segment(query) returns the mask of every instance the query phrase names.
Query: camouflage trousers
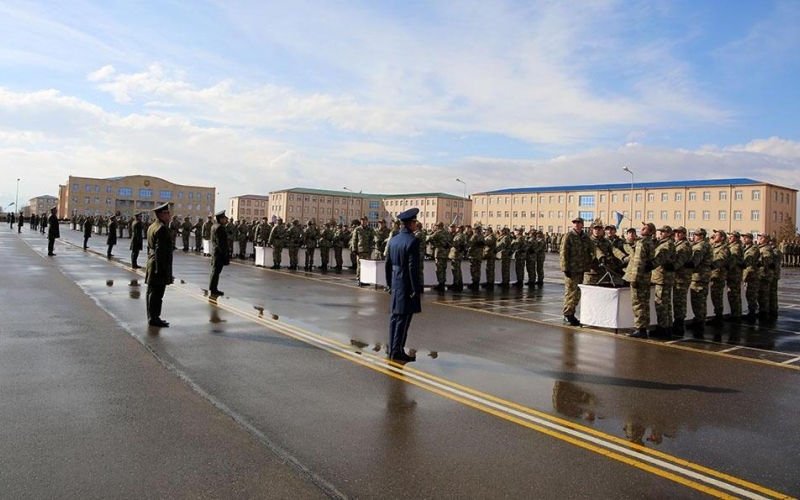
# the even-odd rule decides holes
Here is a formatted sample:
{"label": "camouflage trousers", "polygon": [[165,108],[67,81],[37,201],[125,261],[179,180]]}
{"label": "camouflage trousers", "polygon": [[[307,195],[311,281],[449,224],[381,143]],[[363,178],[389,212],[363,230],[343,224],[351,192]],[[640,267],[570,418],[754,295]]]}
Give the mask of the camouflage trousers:
{"label": "camouflage trousers", "polygon": [[437,281],[438,285],[444,285],[446,281],[448,258],[435,258],[435,269]]}
{"label": "camouflage trousers", "polygon": [[462,270],[461,266],[462,260],[460,258],[451,260],[451,270],[453,279],[451,284],[458,286],[463,286],[463,281]]}
{"label": "camouflage trousers", "polygon": [[507,256],[502,256],[500,260],[501,260],[501,282],[504,286],[510,284],[511,255]]}
{"label": "camouflage trousers", "polygon": [[583,284],[583,272],[571,273],[564,278],[565,290],[564,304],[563,313],[565,316],[574,315],[579,302],[581,295],[579,284]]}
{"label": "camouflage trousers", "polygon": [[584,273],[584,284],[595,284],[599,282],[601,275],[597,272],[591,271],[593,272],[590,272]]}
{"label": "camouflage trousers", "polygon": [[727,296],[730,307],[732,317],[742,317],[742,303],[741,290],[742,286],[741,275],[737,278],[728,278],[726,282],[728,290]]}
{"label": "camouflage trousers", "polygon": [[367,251],[362,251],[353,254],[357,256],[356,271],[356,277],[358,282],[361,282],[361,260],[370,260],[371,252]]}
{"label": "camouflage trousers", "polygon": [[320,251],[321,267],[326,268],[328,267],[330,258],[330,248],[328,247],[320,247],[319,249]]}
{"label": "camouflage trousers", "polygon": [[289,266],[295,269],[298,265],[299,259],[299,247],[293,246],[288,246],[289,262]]}
{"label": "camouflage trousers", "polygon": [[672,298],[673,284],[655,284],[654,295],[655,308],[658,326],[664,328],[670,328],[673,324],[673,313],[672,306],[673,302]]}
{"label": "camouflage trousers", "polygon": [[638,329],[650,327],[650,283],[631,283],[631,302],[634,318],[634,327]]}
{"label": "camouflage trousers", "polygon": [[687,299],[689,292],[690,282],[676,282],[673,286],[672,301],[673,299],[673,314],[674,320],[683,321],[685,320],[687,311]]}
{"label": "camouflage trousers", "polygon": [[335,266],[339,268],[343,267],[343,247],[339,246],[334,246],[333,249]]}
{"label": "camouflage trousers", "polygon": [[772,276],[762,276],[759,284],[758,297],[758,305],[760,313],[767,313],[771,310],[770,297],[771,299],[770,288],[770,284],[772,280]]}
{"label": "camouflage trousers", "polygon": [[239,254],[242,259],[247,258],[246,251],[247,253],[247,240],[246,240],[241,241],[240,239],[239,244]]}
{"label": "camouflage trousers", "polygon": [[521,283],[525,283],[525,270],[526,262],[525,258],[515,259],[515,274],[517,282]]}
{"label": "camouflage trousers", "polygon": [[536,266],[536,282],[543,283],[544,279],[544,271],[545,253],[540,253],[542,254],[537,255]]}
{"label": "camouflage trousers", "polygon": [[182,237],[183,249],[187,251],[188,251],[190,243],[190,241],[189,234],[183,234]]}
{"label": "camouflage trousers", "polygon": [[281,266],[283,247],[279,245],[274,245],[273,248],[273,265],[277,266]]}
{"label": "camouflage trousers", "polygon": [[770,307],[768,312],[774,315],[778,314],[778,278],[774,278],[770,281],[769,288],[770,301],[769,303]]}
{"label": "camouflage trousers", "polygon": [[479,284],[481,279],[481,271],[482,259],[478,258],[471,258],[470,261],[470,272],[472,284]]}
{"label": "camouflage trousers", "polygon": [[535,254],[526,256],[525,262],[525,266],[527,271],[528,277],[527,284],[534,284],[537,280],[537,274],[536,259]]}
{"label": "camouflage trousers", "polygon": [[350,257],[351,265],[353,269],[356,269],[358,264],[358,256],[357,252],[351,250],[350,253]]}
{"label": "camouflage trousers", "polygon": [[195,251],[202,251],[202,236],[201,234],[197,234],[195,240]]}
{"label": "camouflage trousers", "polygon": [[314,263],[315,259],[315,255],[316,247],[311,247],[313,248],[306,248],[305,255],[305,267],[308,268],[313,268]]}
{"label": "camouflage trousers", "polygon": [[759,292],[760,284],[758,279],[752,279],[752,280],[745,282],[745,296],[748,308],[748,312],[756,313],[758,309],[758,296]]}
{"label": "camouflage trousers", "polygon": [[719,279],[712,279],[710,283],[710,294],[715,316],[720,316],[723,314],[724,304],[725,280]]}
{"label": "camouflage trousers", "polygon": [[485,258],[486,262],[486,283],[491,285],[495,283],[495,271],[496,263],[495,265],[497,259],[493,257]]}
{"label": "camouflage trousers", "polygon": [[691,306],[695,321],[705,321],[707,314],[707,299],[709,291],[709,282],[692,281],[690,287],[690,292]]}

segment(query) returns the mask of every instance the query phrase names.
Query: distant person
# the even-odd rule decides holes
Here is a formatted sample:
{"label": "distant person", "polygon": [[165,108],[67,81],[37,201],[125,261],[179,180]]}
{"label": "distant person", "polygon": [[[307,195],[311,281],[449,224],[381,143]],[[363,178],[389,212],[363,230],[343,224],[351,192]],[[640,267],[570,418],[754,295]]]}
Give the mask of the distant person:
{"label": "distant person", "polygon": [[391,294],[390,303],[390,309],[391,313],[389,325],[390,332],[389,339],[389,359],[398,362],[408,362],[415,361],[417,357],[408,355],[404,350],[409,327],[414,313],[421,313],[421,305],[420,294],[422,286],[420,279],[420,258],[419,241],[413,234],[417,222],[416,217],[419,212],[419,208],[412,208],[396,216],[404,224],[399,233],[390,239],[387,248],[387,256],[385,264],[386,282]]}
{"label": "distant person", "polygon": [[20,211],[17,225],[18,233],[19,235],[21,232],[21,230],[24,224],[24,213],[21,211]]}
{"label": "distant person", "polygon": [[578,285],[583,284],[584,273],[589,270],[594,256],[594,250],[592,242],[588,234],[583,231],[584,223],[583,218],[579,217],[572,220],[573,228],[564,237],[560,247],[560,266],[564,275],[565,291],[563,314],[564,320],[572,326],[580,326],[580,321],[576,318],[575,313],[580,300],[581,293]]}
{"label": "distant person", "polygon": [[214,226],[211,237],[211,272],[209,284],[209,294],[217,296],[225,295],[218,288],[219,277],[223,267],[230,264],[230,248],[228,242],[228,234],[226,226],[228,219],[224,210],[215,214],[217,224]]}
{"label": "distant person", "polygon": [[13,212],[11,212],[8,217],[10,228],[11,229],[13,230],[13,228],[15,220],[15,213]]}
{"label": "distant person", "polygon": [[87,251],[88,245],[88,241],[91,237],[93,225],[93,220],[91,216],[87,216],[84,223],[83,228],[84,234],[83,249]]}
{"label": "distant person", "polygon": [[58,219],[56,213],[58,208],[54,206],[50,209],[50,213],[47,224],[48,230],[48,256],[55,256],[54,249],[55,240],[60,238],[60,232]]}
{"label": "distant person", "polygon": [[142,213],[140,212],[135,214],[130,230],[131,238],[130,248],[131,252],[131,267],[135,269],[141,268],[138,264],[138,257],[139,253],[143,248],[143,241],[144,227],[142,221]]}
{"label": "distant person", "polygon": [[106,245],[107,243],[107,258],[111,258],[113,256],[112,251],[117,242],[117,223],[116,216],[111,216],[108,227]]}
{"label": "distant person", "polygon": [[154,209],[156,219],[147,230],[148,256],[145,281],[147,285],[146,300],[148,325],[158,327],[169,327],[169,323],[161,318],[162,303],[166,287],[174,282],[172,274],[173,242],[168,225],[170,221],[170,209],[168,202]]}

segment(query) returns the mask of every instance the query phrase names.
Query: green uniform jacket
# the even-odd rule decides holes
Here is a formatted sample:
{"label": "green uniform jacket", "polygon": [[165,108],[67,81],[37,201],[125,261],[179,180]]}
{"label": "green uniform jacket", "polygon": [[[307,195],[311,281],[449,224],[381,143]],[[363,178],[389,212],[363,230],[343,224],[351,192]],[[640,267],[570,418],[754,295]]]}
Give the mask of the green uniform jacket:
{"label": "green uniform jacket", "polygon": [[134,220],[131,226],[131,237],[130,250],[135,251],[141,251],[143,248],[143,223],[140,221]]}
{"label": "green uniform jacket", "polygon": [[692,249],[692,253],[691,266],[693,270],[691,279],[695,282],[709,282],[711,273],[712,251],[711,246],[707,240],[703,239],[693,244]]}
{"label": "green uniform jacket", "polygon": [[654,261],[660,263],[652,272],[651,279],[651,283],[659,284],[669,286],[673,285],[675,281],[675,245],[671,237],[667,237],[659,240],[656,244],[654,257]]}
{"label": "green uniform jacket", "polygon": [[675,281],[679,283],[690,283],[693,270],[690,263],[692,259],[692,247],[689,241],[685,239],[675,241],[674,252],[674,266],[676,270],[675,275]]}
{"label": "green uniform jacket", "polygon": [[427,242],[433,246],[434,252],[434,257],[438,259],[444,259],[449,257],[449,251],[452,244],[452,238],[449,232],[443,229],[437,229],[435,232],[427,237]]}
{"label": "green uniform jacket", "polygon": [[214,267],[218,265],[225,266],[230,264],[230,258],[228,240],[228,232],[225,226],[218,224],[213,227],[211,241],[212,246],[211,259],[211,266]]}
{"label": "green uniform jacket", "polygon": [[630,259],[624,277],[625,281],[642,285],[649,285],[651,281],[651,275],[652,271],[660,262],[656,264],[655,257],[655,243],[651,236],[643,236],[636,244],[633,255]]}
{"label": "green uniform jacket", "polygon": [[148,284],[159,285],[168,285],[172,283],[172,272],[173,250],[172,239],[170,235],[169,228],[160,221],[156,220],[149,227],[147,231],[148,253],[145,282]]}
{"label": "green uniform jacket", "polygon": [[563,238],[560,248],[560,267],[563,272],[574,273],[585,273],[590,269],[592,260],[594,256],[593,244],[588,234],[581,232],[577,232],[572,228]]}
{"label": "green uniform jacket", "polygon": [[715,243],[712,247],[711,279],[716,280],[725,280],[727,275],[728,261],[729,261],[730,253],[726,242]]}
{"label": "green uniform jacket", "polygon": [[743,281],[749,283],[758,282],[760,278],[759,265],[760,267],[760,254],[759,249],[756,245],[752,243],[743,247],[743,264],[744,268],[743,275]]}

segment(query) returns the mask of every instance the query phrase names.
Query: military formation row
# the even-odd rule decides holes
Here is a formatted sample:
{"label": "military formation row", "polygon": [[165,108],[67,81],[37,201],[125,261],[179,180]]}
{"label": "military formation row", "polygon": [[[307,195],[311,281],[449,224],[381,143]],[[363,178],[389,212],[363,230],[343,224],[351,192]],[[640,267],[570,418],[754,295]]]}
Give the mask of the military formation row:
{"label": "military formation row", "polygon": [[[638,237],[631,228],[626,240],[604,235],[602,225],[593,226],[590,236],[583,231],[583,219],[576,218],[560,249],[560,265],[565,277],[564,317],[569,324],[580,325],[575,313],[580,297],[579,284],[592,281],[604,269],[614,276],[619,276],[630,285],[635,329],[631,336],[647,338],[649,334],[656,337],[683,336],[687,327],[695,330],[698,334],[704,331],[707,315],[707,298],[710,292],[714,316],[708,323],[715,326],[723,325],[724,296],[727,288],[731,322],[773,320],[778,315],[777,288],[782,262],[781,252],[766,234],[760,234],[756,245],[751,234],[734,232],[729,235],[724,230],[715,230],[709,241],[705,229],[696,230],[690,242],[687,238],[686,228],[663,226],[657,230],[652,222],[643,226]],[[651,283],[654,287],[657,328],[648,333]],[[685,326],[687,294],[691,302],[693,321]],[[748,313],[743,318],[741,291],[744,284]]]}

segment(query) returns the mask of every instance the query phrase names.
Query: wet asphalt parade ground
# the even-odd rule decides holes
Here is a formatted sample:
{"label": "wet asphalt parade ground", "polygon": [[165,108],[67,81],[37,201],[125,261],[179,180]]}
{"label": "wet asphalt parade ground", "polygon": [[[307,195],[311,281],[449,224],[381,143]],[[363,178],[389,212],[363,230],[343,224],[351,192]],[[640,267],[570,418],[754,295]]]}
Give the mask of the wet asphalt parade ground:
{"label": "wet asphalt parade ground", "polygon": [[105,236],[93,236],[89,251],[81,250],[82,234],[62,226],[55,257],[47,257],[46,237],[25,227],[20,235],[5,225],[0,228],[3,315],[0,348],[0,498],[703,498],[793,498],[800,493],[800,271],[784,269],[780,287],[780,316],[776,322],[707,327],[704,338],[671,341],[635,340],[608,330],[564,326],[561,315],[563,286],[556,268],[557,254],[547,254],[545,283],[540,288],[423,294],[423,312],[413,318],[407,347],[416,350],[417,362],[403,365],[388,362],[383,355],[388,329],[388,293],[371,287],[357,287],[353,271],[312,272],[266,269],[236,260],[223,271],[219,286],[226,295],[212,299],[206,293],[210,259],[195,253],[174,252],[175,285],[167,288],[163,311],[169,329],[146,325],[144,272],[129,268],[128,238],[120,240],[111,260],[105,258]]}

